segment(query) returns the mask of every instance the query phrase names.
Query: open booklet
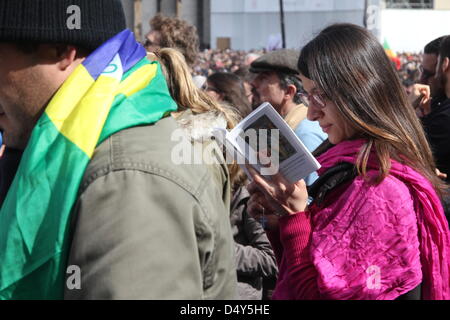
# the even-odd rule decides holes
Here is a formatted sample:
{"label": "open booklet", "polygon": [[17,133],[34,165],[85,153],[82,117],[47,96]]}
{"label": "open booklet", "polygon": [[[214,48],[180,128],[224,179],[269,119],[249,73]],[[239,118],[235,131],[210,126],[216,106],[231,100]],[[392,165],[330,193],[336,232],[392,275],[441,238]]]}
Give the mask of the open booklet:
{"label": "open booklet", "polygon": [[233,158],[241,167],[246,172],[247,176],[251,179],[248,171],[245,166],[246,162],[254,168],[263,176],[267,178],[279,172],[290,182],[294,183],[320,168],[320,165],[314,157],[307,149],[294,132],[272,106],[271,104],[266,102],[261,105],[240,122],[231,132],[224,129],[214,129],[214,135],[217,141],[226,149],[227,155]]}

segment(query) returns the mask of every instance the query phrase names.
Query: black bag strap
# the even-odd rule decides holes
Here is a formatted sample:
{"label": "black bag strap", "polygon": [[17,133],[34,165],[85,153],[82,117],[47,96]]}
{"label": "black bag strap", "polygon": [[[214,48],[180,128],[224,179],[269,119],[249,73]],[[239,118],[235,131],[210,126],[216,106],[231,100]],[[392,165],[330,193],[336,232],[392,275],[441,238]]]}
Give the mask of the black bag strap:
{"label": "black bag strap", "polygon": [[311,199],[312,197],[312,202],[316,203],[319,207],[323,203],[325,196],[332,190],[338,186],[344,183],[354,179],[357,175],[357,171],[355,165],[351,163],[346,162],[342,162],[329,169],[316,180],[308,189],[308,194]]}
{"label": "black bag strap", "polygon": [[422,283],[420,283],[417,287],[406,293],[396,298],[395,300],[421,300],[422,290]]}

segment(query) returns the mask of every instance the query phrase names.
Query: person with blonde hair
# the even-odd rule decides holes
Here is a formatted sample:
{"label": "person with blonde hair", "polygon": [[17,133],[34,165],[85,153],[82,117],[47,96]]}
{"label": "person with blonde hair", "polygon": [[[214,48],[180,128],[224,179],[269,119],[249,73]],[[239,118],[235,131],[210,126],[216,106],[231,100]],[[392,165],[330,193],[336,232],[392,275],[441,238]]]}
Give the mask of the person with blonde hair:
{"label": "person with blonde hair", "polygon": [[229,190],[222,195],[229,207],[229,193],[233,180],[237,178],[238,166],[232,163],[227,164],[222,152],[214,140],[212,131],[216,128],[232,129],[238,122],[241,118],[237,110],[229,106],[225,106],[216,101],[202,90],[198,88],[193,80],[185,58],[179,50],[171,48],[163,48],[152,53],[148,53],[149,60],[156,60],[160,61],[166,78],[171,95],[179,106],[176,112],[172,112],[172,116],[176,119],[181,128],[184,130],[189,141],[193,144],[201,144],[203,150],[210,149],[211,153],[203,152],[203,162],[218,164],[211,166],[219,185],[222,185],[221,190]]}
{"label": "person with blonde hair", "polygon": [[[247,300],[259,300],[267,298],[267,283],[276,279],[277,269],[274,254],[269,241],[262,225],[247,213],[247,203],[250,197],[246,187],[248,180],[246,175],[243,170],[238,170],[236,177],[233,181],[230,214],[231,227],[235,242],[235,252],[236,268],[238,279],[238,295],[240,299]],[[211,75],[207,78],[207,83],[204,91],[217,102],[221,104],[225,107],[230,106],[234,107],[239,113],[241,117],[246,117],[252,110],[245,94],[245,89],[242,81],[236,74],[219,72]]]}

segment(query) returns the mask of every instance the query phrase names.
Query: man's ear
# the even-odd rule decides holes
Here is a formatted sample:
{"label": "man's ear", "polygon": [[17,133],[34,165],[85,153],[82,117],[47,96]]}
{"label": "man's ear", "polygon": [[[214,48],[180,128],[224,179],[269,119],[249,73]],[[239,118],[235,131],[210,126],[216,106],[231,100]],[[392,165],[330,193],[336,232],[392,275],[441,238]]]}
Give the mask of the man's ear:
{"label": "man's ear", "polygon": [[289,96],[289,99],[293,100],[295,95],[297,92],[297,87],[296,89],[295,85],[290,84],[290,86],[289,84],[285,90],[286,97],[287,96]]}
{"label": "man's ear", "polygon": [[77,48],[73,46],[69,45],[61,44],[42,44],[39,48],[38,52],[41,62],[46,63],[54,64],[62,71],[64,71],[72,65],[74,61],[78,58],[79,53]]}
{"label": "man's ear", "polygon": [[78,50],[76,47],[68,45],[62,45],[59,49],[57,46],[57,53],[59,57],[58,67],[59,67],[61,71],[65,71],[66,69],[70,67],[77,58],[78,54]]}
{"label": "man's ear", "polygon": [[450,65],[450,59],[447,57],[445,57],[442,62],[441,69],[443,73],[447,73],[449,69]]}

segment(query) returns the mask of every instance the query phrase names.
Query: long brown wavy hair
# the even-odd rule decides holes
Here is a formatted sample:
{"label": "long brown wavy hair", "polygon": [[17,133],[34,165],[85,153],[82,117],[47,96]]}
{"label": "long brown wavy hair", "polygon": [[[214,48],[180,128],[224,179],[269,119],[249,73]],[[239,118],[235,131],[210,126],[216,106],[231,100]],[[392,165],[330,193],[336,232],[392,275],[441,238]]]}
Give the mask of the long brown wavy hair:
{"label": "long brown wavy hair", "polygon": [[364,28],[351,24],[335,24],[326,28],[302,49],[298,64],[299,71],[306,77],[314,81],[319,88],[326,94],[328,99],[333,101],[346,122],[358,132],[358,136],[367,139],[357,158],[357,168],[360,175],[366,175],[370,151],[374,149],[380,166],[379,173],[376,183],[381,182],[389,173],[392,159],[408,165],[422,174],[432,183],[438,194],[442,196],[445,186],[435,173],[435,163],[422,126],[407,98],[398,76],[384,50],[376,38]]}
{"label": "long brown wavy hair", "polygon": [[246,95],[244,84],[243,80],[238,76],[234,74],[230,73],[221,72],[217,72],[207,77],[207,84],[212,84],[217,93],[221,95],[224,102],[236,108],[239,112],[242,117],[247,116],[252,110],[250,103]]}

